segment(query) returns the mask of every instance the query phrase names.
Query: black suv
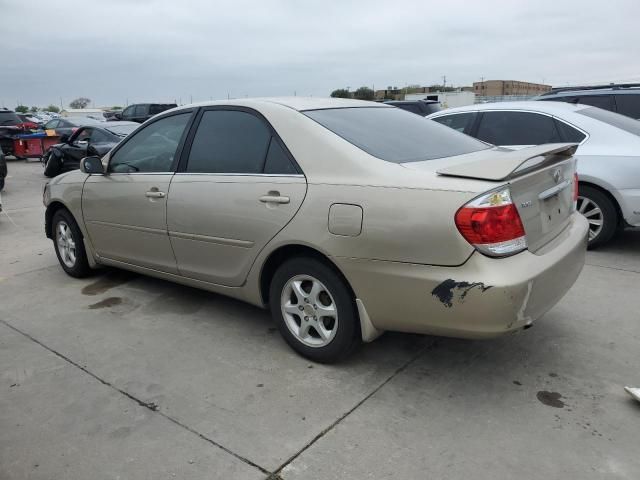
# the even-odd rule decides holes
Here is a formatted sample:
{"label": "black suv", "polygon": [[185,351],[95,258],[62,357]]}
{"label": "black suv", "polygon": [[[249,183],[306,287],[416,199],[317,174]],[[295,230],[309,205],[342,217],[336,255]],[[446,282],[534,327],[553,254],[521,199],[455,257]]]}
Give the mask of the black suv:
{"label": "black suv", "polygon": [[390,100],[382,102],[424,117],[440,110],[440,102],[433,100],[417,100],[413,101],[407,100]]}
{"label": "black suv", "polygon": [[23,133],[22,125],[22,121],[15,112],[4,108],[0,108],[0,149],[3,150],[6,155],[13,155],[14,145],[13,135]]}
{"label": "black suv", "polygon": [[568,87],[556,88],[534,99],[536,100],[551,101],[563,101],[563,102],[584,104],[615,112],[636,119],[640,120],[640,84],[618,84],[620,85],[598,86],[590,86]]}
{"label": "black suv", "polygon": [[177,107],[176,104],[143,103],[142,103],[140,104],[134,104],[127,107],[120,113],[116,114],[114,119],[142,123],[154,116],[169,109]]}

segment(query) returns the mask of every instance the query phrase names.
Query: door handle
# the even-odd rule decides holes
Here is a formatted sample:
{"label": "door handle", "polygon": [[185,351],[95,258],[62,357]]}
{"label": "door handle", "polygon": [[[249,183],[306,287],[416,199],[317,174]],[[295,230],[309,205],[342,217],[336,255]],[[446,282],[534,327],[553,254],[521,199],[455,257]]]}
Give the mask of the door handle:
{"label": "door handle", "polygon": [[164,198],[165,196],[165,194],[166,193],[155,190],[150,190],[145,193],[145,196],[151,198]]}
{"label": "door handle", "polygon": [[290,198],[286,196],[281,196],[278,194],[267,194],[269,195],[260,196],[259,201],[263,203],[269,203],[286,204],[290,203]]}

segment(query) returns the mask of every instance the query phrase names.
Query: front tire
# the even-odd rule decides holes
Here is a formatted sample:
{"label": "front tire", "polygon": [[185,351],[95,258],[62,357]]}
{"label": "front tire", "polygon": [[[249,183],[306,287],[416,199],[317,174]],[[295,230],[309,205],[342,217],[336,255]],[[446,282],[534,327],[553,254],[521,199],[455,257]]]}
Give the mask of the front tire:
{"label": "front tire", "polygon": [[295,257],[283,263],[276,271],[271,282],[269,295],[271,314],[286,342],[299,354],[311,360],[322,363],[332,363],[346,358],[360,342],[360,332],[358,315],[353,296],[345,281],[330,267],[314,258],[306,257]]}
{"label": "front tire", "polygon": [[87,258],[84,246],[82,234],[73,216],[66,210],[62,209],[55,212],[52,221],[52,236],[56,253],[61,266],[67,274],[73,277],[80,278],[86,277],[91,271]]}
{"label": "front tire", "polygon": [[598,189],[585,185],[579,185],[579,189],[577,205],[578,212],[585,216],[589,222],[589,241],[588,245],[589,249],[593,249],[606,243],[611,240],[617,230],[619,222],[619,218],[616,207],[607,195]]}

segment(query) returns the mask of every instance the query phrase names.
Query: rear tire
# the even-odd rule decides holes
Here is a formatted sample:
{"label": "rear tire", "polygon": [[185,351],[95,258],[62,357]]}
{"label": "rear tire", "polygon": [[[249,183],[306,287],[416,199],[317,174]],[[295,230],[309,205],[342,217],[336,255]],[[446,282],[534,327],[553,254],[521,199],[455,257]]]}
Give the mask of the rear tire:
{"label": "rear tire", "polygon": [[81,232],[74,218],[67,210],[62,209],[55,212],[52,221],[52,237],[56,254],[61,265],[65,272],[72,277],[81,278],[88,276],[91,272],[90,266],[89,266]]}
{"label": "rear tire", "polygon": [[359,345],[361,336],[357,311],[352,293],[345,281],[330,267],[318,260],[308,257],[294,257],[284,262],[276,271],[271,281],[269,295],[271,314],[286,342],[299,354],[311,360],[322,363],[333,363],[344,359]]}
{"label": "rear tire", "polygon": [[617,231],[619,223],[619,216],[615,205],[607,195],[598,189],[590,186],[580,184],[579,189],[577,207],[579,213],[583,214],[589,222],[589,238],[588,249],[594,249],[610,241]]}

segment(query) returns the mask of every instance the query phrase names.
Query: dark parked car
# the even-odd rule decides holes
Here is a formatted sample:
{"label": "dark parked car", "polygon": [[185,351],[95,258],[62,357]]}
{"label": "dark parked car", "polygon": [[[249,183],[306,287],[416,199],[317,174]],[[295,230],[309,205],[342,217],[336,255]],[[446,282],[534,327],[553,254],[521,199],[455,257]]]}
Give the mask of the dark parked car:
{"label": "dark parked car", "polygon": [[71,136],[63,135],[60,139],[62,143],[52,146],[44,156],[45,169],[44,174],[48,177],[54,177],[61,173],[79,168],[80,159],[89,156],[95,156],[102,157],[125,137],[136,129],[139,125],[134,122],[126,122],[120,121],[103,123],[99,126],[93,125],[80,127]]}
{"label": "dark parked car", "polygon": [[122,114],[122,110],[115,110],[113,111],[105,111],[103,114],[106,120],[109,121],[118,121],[118,117]]}
{"label": "dark parked car", "polygon": [[402,101],[398,100],[399,101],[386,101],[383,103],[395,106],[399,108],[424,117],[428,115],[436,112],[440,110],[440,102],[433,100],[420,100],[410,101],[406,100]]}
{"label": "dark parked car", "polygon": [[7,109],[0,109],[0,149],[7,155],[13,155],[14,147],[14,143],[13,136],[24,132],[21,118],[14,112]]}
{"label": "dark parked car", "polygon": [[[7,175],[7,165],[5,156],[1,148],[0,149],[0,191],[2,191],[4,187],[5,181],[5,179]],[[0,207],[0,212],[1,210],[1,205]]]}
{"label": "dark parked car", "polygon": [[56,118],[48,121],[42,128],[53,136],[59,136],[66,135],[70,136],[82,126],[104,126],[106,123],[87,117],[66,117],[62,118]]}
{"label": "dark parked car", "polygon": [[619,84],[621,85],[600,86],[592,87],[586,86],[557,88],[538,97],[534,100],[549,101],[560,101],[577,104],[584,104],[615,112],[635,119],[640,120],[640,84]]}
{"label": "dark parked car", "polygon": [[177,107],[176,103],[172,104],[146,103],[139,104],[130,105],[119,114],[115,116],[117,119],[125,121],[133,121],[138,123],[142,123],[154,116],[169,109]]}

